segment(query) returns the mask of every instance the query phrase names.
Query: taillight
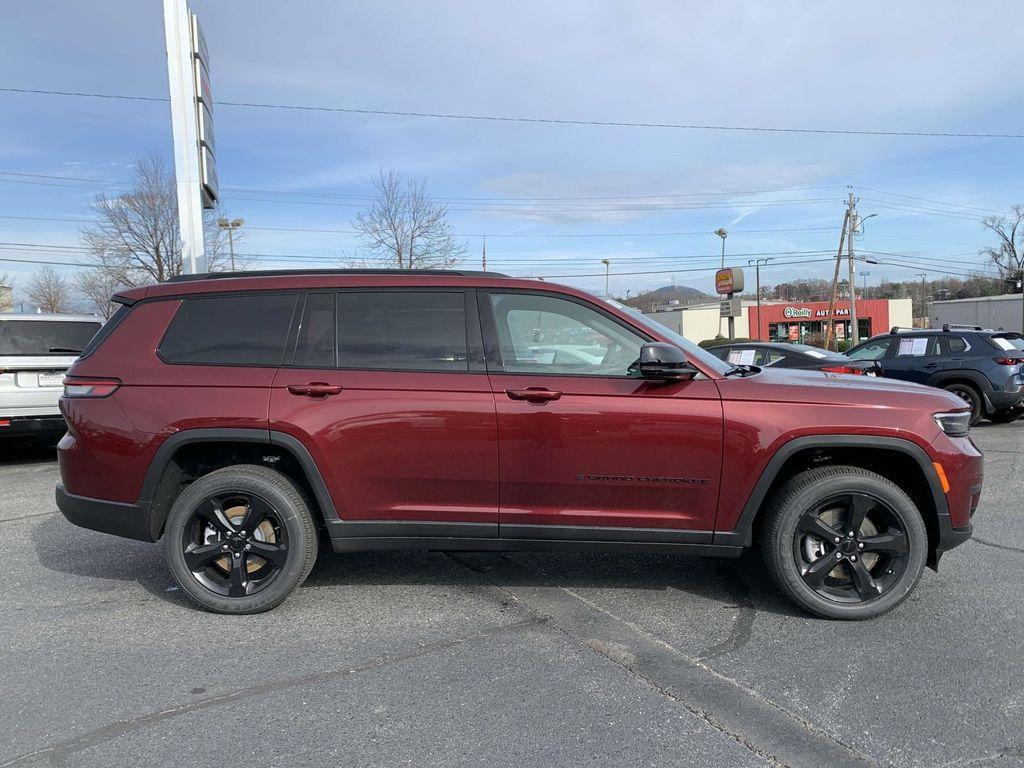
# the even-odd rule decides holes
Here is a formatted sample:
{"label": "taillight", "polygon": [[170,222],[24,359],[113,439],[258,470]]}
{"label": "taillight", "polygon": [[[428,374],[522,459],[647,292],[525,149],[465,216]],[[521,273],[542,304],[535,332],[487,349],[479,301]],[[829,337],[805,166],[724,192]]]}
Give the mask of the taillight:
{"label": "taillight", "polygon": [[820,371],[845,374],[864,375],[864,370],[860,368],[856,368],[849,366],[838,365],[840,366],[832,366],[822,367]]}
{"label": "taillight", "polygon": [[119,379],[72,377],[66,377],[64,381],[64,398],[100,398],[110,396],[120,385]]}
{"label": "taillight", "polygon": [[997,364],[1011,366],[1020,364],[1024,362],[1024,358],[1008,357],[998,357],[993,359]]}

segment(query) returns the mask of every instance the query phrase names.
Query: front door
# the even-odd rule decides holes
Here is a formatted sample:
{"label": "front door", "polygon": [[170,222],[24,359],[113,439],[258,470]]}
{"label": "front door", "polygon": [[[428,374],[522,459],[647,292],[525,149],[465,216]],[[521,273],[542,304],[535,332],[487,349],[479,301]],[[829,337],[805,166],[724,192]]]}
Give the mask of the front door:
{"label": "front door", "polygon": [[919,336],[904,336],[900,335],[890,349],[886,358],[881,361],[883,376],[921,384],[926,384],[931,376],[941,369],[946,361],[941,349],[939,335]]}
{"label": "front door", "polygon": [[[648,382],[629,374],[646,336],[593,304],[565,296],[530,291],[480,292],[490,382],[498,413],[500,485],[500,535],[504,538],[553,538],[658,540],[676,534],[675,540],[705,541],[713,530],[721,470],[723,431],[722,405],[715,382],[703,378],[672,384]],[[629,532],[624,529],[660,529],[660,534],[642,530]]]}
{"label": "front door", "polygon": [[498,534],[497,433],[494,403],[484,366],[474,292],[457,289],[430,288],[397,290],[379,289],[309,292],[292,345],[293,356],[275,377],[271,400],[271,429],[290,433],[307,445],[323,476],[342,522],[334,525],[338,535],[406,536],[421,535],[488,537]]}

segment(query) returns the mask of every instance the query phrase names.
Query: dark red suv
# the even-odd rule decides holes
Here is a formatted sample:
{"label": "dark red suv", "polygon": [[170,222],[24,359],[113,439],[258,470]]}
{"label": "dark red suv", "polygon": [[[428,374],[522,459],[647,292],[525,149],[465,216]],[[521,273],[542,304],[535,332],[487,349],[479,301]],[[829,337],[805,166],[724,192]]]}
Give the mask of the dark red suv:
{"label": "dark red suv", "polygon": [[228,613],[254,613],[279,605],[309,574],[322,541],[338,552],[385,549],[655,552],[734,557],[758,545],[776,582],[799,606],[822,617],[872,618],[900,603],[916,585],[924,566],[969,537],[982,483],[982,457],[968,436],[970,413],[956,396],[929,387],[857,376],[730,365],[624,306],[566,287],[487,273],[324,271],[196,276],[119,294],[120,309],[70,370],[61,407],[70,429],[59,445],[61,477],[56,501],[68,520],[88,528],[146,541],[164,540],[167,559],[180,587],[205,608]]}

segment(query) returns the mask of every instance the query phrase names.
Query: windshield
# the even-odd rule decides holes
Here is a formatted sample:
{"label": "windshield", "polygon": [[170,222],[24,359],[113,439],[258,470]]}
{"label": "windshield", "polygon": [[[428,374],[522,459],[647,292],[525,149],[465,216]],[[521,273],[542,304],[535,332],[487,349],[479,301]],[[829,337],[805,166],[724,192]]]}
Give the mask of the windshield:
{"label": "windshield", "polygon": [[632,308],[612,299],[604,298],[603,301],[630,315],[638,324],[664,337],[683,350],[689,359],[698,361],[707,368],[712,370],[719,374],[724,374],[731,370],[734,366],[719,359],[694,343],[655,320]]}
{"label": "windshield", "polygon": [[44,355],[63,356],[76,355],[82,350],[101,326],[100,321],[0,320],[0,356],[37,356]]}

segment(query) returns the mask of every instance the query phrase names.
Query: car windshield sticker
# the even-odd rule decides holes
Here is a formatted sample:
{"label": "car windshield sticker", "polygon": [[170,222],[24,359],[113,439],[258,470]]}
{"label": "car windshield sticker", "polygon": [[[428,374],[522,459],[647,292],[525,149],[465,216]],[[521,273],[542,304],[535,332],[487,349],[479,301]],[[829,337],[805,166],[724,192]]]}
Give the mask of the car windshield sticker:
{"label": "car windshield sticker", "polygon": [[921,337],[917,338],[900,339],[899,356],[925,356],[929,339],[926,337]]}
{"label": "car windshield sticker", "polygon": [[743,350],[732,350],[729,352],[728,361],[729,362],[735,365],[752,365],[754,362],[755,350],[751,349],[747,349]]}

